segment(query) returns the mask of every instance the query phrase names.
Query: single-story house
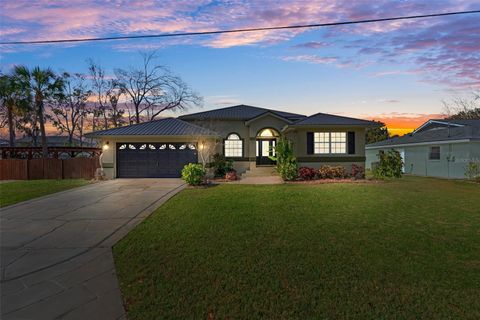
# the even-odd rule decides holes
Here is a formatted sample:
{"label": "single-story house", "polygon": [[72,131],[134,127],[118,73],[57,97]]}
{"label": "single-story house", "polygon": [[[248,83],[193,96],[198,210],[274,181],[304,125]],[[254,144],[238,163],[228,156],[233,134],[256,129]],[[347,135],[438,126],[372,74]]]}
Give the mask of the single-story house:
{"label": "single-story house", "polygon": [[[91,139],[84,139],[83,142],[77,138],[72,138],[72,143],[69,142],[69,137],[67,136],[55,135],[51,135],[46,137],[47,141],[47,145],[51,147],[76,147],[80,146],[87,147],[93,147],[96,145],[89,140]],[[34,142],[32,137],[27,136],[20,138],[15,141],[15,145],[18,147],[34,147]],[[37,138],[37,146],[41,146],[41,138],[39,135]]]}
{"label": "single-story house", "polygon": [[394,149],[400,153],[404,162],[404,167],[403,169],[406,174],[446,178],[465,178],[465,173],[469,162],[480,162],[480,120],[455,120],[433,119],[428,121],[411,133],[406,135],[366,145],[366,168],[372,168],[372,163],[377,162],[379,152]]}
{"label": "single-story house", "polygon": [[283,134],[293,142],[295,154],[301,166],[319,167],[324,164],[345,166],[350,172],[352,164],[365,167],[365,131],[367,127],[378,126],[377,122],[320,113],[310,116],[244,105],[235,106],[184,115],[177,118],[168,118],[106,130],[93,132],[88,136],[100,139],[103,147],[102,162],[105,174],[110,178],[123,177],[179,177],[182,167],[188,163],[204,162],[206,150],[211,153],[220,153],[233,160],[235,169],[241,173],[255,166],[275,165],[270,157],[275,153],[274,147],[279,136]]}

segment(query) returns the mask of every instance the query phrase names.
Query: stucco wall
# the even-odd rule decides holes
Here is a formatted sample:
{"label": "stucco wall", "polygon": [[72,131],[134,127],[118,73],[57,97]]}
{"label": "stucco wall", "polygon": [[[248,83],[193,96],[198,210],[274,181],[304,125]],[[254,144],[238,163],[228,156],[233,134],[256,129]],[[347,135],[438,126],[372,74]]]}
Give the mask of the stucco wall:
{"label": "stucco wall", "polygon": [[[422,176],[460,179],[465,178],[465,173],[467,166],[470,161],[480,161],[480,142],[472,142],[468,143],[458,143],[438,144],[440,147],[440,160],[428,160],[430,145],[410,146],[398,147],[392,149],[399,151],[404,150],[405,154],[405,173]],[[371,163],[378,161],[378,154],[379,150],[388,151],[393,148],[383,148],[385,149],[375,149],[367,150],[367,160],[366,162],[367,168],[371,168]]]}

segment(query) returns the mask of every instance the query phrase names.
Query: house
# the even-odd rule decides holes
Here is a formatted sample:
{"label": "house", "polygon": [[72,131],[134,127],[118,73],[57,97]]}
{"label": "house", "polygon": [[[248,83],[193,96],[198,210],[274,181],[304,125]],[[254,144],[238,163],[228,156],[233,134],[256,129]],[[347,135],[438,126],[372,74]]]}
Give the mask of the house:
{"label": "house", "polygon": [[408,174],[447,178],[465,178],[465,173],[469,162],[480,162],[480,120],[454,120],[432,119],[425,123],[410,134],[379,142],[370,144],[366,146],[366,167],[371,168],[373,163],[378,161],[378,152],[394,149],[400,153],[404,162],[404,172]]}
{"label": "house", "polygon": [[[47,141],[47,145],[50,147],[68,147],[70,146],[75,147],[80,146],[87,147],[91,147],[96,146],[91,143],[90,139],[85,139],[82,144],[79,139],[75,138],[72,139],[72,144],[70,144],[68,136],[53,135],[46,137]],[[32,138],[28,136],[18,139],[17,139],[15,143],[17,147],[33,147],[34,143]],[[41,138],[39,135],[37,138],[37,146],[41,146]]]}
{"label": "house", "polygon": [[378,126],[377,122],[320,113],[310,116],[244,105],[230,107],[183,115],[177,118],[168,118],[106,130],[93,132],[88,136],[100,139],[103,147],[102,163],[106,175],[111,178],[120,177],[179,177],[184,165],[191,162],[202,162],[205,150],[211,150],[223,154],[234,161],[234,168],[239,172],[244,172],[255,166],[272,166],[275,162],[271,159],[278,137],[283,134],[293,142],[295,154],[301,166],[319,167],[323,165],[343,165],[350,171],[352,164],[364,167],[365,161],[365,131],[367,127]]}
{"label": "house", "polygon": [[0,138],[0,147],[8,147],[10,145],[9,140],[4,139]]}

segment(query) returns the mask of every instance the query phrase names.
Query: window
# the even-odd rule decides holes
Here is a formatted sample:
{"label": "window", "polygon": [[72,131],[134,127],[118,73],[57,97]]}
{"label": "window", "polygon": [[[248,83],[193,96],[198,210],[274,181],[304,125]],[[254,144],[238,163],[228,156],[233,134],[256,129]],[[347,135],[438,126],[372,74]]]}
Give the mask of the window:
{"label": "window", "polygon": [[279,135],[273,130],[271,129],[266,128],[268,129],[263,129],[258,135],[259,137],[266,138],[273,138]]}
{"label": "window", "polygon": [[228,134],[227,138],[224,142],[224,153],[226,157],[242,157],[243,155],[243,142],[238,134],[233,133],[229,135]]}
{"label": "window", "polygon": [[342,154],[346,153],[347,147],[347,136],[346,132],[314,132],[314,154]]}
{"label": "window", "polygon": [[440,160],[440,147],[438,146],[431,146],[430,149],[429,156],[429,160]]}

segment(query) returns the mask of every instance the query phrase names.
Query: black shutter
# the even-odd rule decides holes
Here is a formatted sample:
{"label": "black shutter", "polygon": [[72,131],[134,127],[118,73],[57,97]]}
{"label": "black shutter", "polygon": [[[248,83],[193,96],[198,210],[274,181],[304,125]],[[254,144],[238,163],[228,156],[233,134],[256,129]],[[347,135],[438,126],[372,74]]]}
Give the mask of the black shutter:
{"label": "black shutter", "polygon": [[348,132],[348,154],[355,154],[355,132]]}
{"label": "black shutter", "polygon": [[313,154],[314,152],[314,133],[312,132],[307,132],[307,154]]}

